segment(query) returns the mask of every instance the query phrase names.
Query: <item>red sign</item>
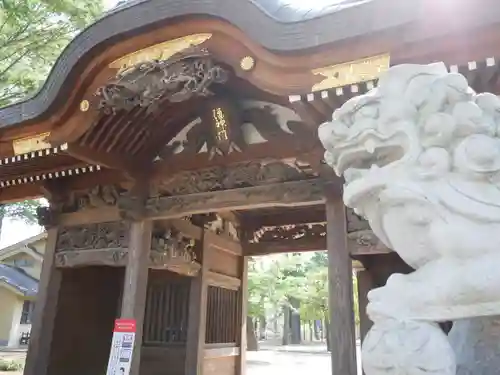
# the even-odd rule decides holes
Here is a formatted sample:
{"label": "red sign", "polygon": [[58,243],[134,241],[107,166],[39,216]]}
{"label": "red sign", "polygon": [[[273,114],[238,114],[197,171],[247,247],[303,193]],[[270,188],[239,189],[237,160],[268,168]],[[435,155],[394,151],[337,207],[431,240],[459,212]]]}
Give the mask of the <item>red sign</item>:
{"label": "red sign", "polygon": [[114,332],[133,333],[137,332],[136,331],[136,321],[133,319],[116,319],[115,321]]}

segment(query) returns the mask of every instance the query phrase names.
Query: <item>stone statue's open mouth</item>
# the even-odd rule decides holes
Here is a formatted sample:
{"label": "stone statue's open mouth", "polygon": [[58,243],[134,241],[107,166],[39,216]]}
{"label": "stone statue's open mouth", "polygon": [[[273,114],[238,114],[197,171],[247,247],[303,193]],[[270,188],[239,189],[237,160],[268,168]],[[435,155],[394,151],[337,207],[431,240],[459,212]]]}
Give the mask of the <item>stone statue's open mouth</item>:
{"label": "stone statue's open mouth", "polygon": [[367,194],[387,183],[385,176],[385,170],[389,169],[403,160],[407,154],[409,148],[407,138],[404,134],[394,134],[388,137],[385,137],[373,132],[358,135],[358,136],[337,144],[330,154],[331,160],[337,174],[344,176],[346,183],[344,199],[349,206],[353,205],[355,200],[363,195]]}

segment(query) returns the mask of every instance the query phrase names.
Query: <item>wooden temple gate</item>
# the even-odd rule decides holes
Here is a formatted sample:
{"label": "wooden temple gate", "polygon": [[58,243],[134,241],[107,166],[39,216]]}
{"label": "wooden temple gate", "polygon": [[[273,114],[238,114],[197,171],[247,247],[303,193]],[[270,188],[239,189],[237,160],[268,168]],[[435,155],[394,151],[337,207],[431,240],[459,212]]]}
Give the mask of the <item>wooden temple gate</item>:
{"label": "wooden temple gate", "polygon": [[[493,2],[460,0],[452,9],[427,0],[408,2],[381,0],[337,11],[285,12],[256,6],[256,1],[182,1],[135,1],[108,14],[75,39],[61,57],[41,92],[32,99],[0,110],[0,203],[45,196],[51,206],[39,210],[40,221],[49,231],[25,375],[103,374],[107,365],[114,318],[133,318],[139,324],[131,374],[158,375],[245,374],[247,257],[283,252],[328,250],[332,338],[332,374],[351,375],[356,373],[352,280],[353,260],[357,268],[362,337],[371,324],[364,314],[368,289],[384,284],[391,272],[408,272],[408,267],[373,236],[367,223],[342,205],[342,183],[323,162],[323,151],[316,134],[318,125],[331,118],[332,112],[351,97],[375,87],[378,76],[392,64],[444,61],[452,70],[463,72],[476,90],[498,92],[497,48],[499,9]],[[380,16],[379,22],[359,22],[346,29],[344,17],[360,20],[367,14]]]}

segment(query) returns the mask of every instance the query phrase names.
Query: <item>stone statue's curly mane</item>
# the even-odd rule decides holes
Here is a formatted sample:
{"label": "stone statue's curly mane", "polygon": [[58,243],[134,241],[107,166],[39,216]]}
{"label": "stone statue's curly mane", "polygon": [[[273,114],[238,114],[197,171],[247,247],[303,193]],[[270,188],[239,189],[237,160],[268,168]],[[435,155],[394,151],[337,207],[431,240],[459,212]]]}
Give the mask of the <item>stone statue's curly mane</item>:
{"label": "stone statue's curly mane", "polygon": [[363,360],[366,375],[420,374],[456,375],[456,357],[447,337],[434,322],[500,315],[500,140],[500,98],[490,93],[475,94],[462,75],[448,72],[443,63],[428,65],[403,65],[390,68],[380,79],[378,87],[366,94],[351,99],[333,114],[331,121],[320,126],[319,135],[325,149],[325,160],[337,173],[345,178],[344,203],[366,218],[375,234],[416,271],[407,275],[391,275],[385,286],[371,291],[367,311],[374,324],[363,344]]}

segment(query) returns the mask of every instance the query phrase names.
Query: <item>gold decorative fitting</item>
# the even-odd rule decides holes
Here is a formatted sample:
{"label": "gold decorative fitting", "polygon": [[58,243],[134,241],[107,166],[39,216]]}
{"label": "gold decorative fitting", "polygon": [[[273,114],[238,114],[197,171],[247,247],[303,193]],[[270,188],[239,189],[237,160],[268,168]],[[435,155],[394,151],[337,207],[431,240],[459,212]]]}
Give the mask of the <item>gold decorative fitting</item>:
{"label": "gold decorative fitting", "polygon": [[249,71],[253,69],[255,65],[255,59],[251,56],[245,56],[245,57],[241,59],[240,64],[241,69],[245,71]]}
{"label": "gold decorative fitting", "polygon": [[53,147],[46,140],[50,134],[50,131],[45,133],[41,134],[35,136],[18,139],[13,141],[13,146],[14,154],[17,155],[24,154],[36,151],[47,149]]}
{"label": "gold decorative fitting", "polygon": [[90,106],[90,104],[88,100],[83,100],[82,102],[81,100],[80,106],[80,110],[81,112],[85,112],[89,110]]}
{"label": "gold decorative fitting", "polygon": [[210,38],[211,38],[212,34],[206,33],[201,34],[194,34],[171,40],[154,45],[134,52],[112,62],[108,67],[117,69],[121,72],[131,67],[143,62],[155,60],[165,60],[178,53],[190,47],[197,46],[203,43]]}
{"label": "gold decorative fitting", "polygon": [[390,54],[384,54],[331,66],[312,70],[313,75],[320,75],[326,78],[313,86],[312,89],[313,92],[346,86],[362,82],[376,79],[390,67]]}

